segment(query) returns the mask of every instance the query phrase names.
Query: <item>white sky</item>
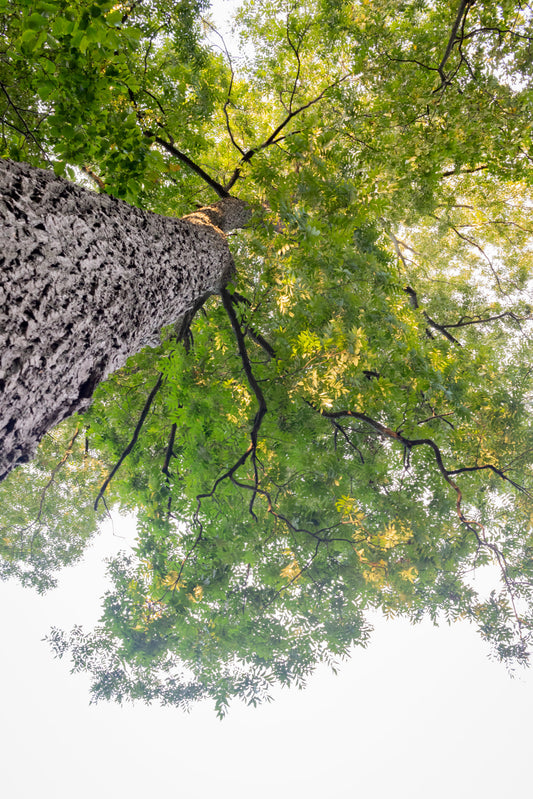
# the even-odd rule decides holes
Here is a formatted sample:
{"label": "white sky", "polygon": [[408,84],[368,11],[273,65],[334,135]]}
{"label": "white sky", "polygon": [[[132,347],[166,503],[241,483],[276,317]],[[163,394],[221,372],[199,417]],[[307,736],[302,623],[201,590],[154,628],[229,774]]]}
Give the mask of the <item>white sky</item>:
{"label": "white sky", "polygon": [[411,799],[495,799],[504,796],[531,796],[531,720],[533,716],[533,671],[511,680],[503,667],[488,660],[484,645],[467,626],[411,628],[403,622],[379,622],[369,649],[356,651],[337,677],[322,670],[305,691],[279,691],[275,702],[255,710],[236,703],[225,720],[219,721],[208,704],[197,706],[189,716],[165,707],[89,705],[87,678],[68,674],[68,664],[53,659],[43,638],[52,624],[67,627],[76,622],[93,623],[99,616],[98,598],[104,589],[102,555],[124,543],[106,530],[81,564],[64,572],[59,589],[41,598],[13,583],[0,584],[2,658],[0,662],[1,705],[0,758],[0,795],[14,799],[108,799],[139,799],[148,795],[194,799],[266,799],[292,797],[322,799],[326,796]]}
{"label": "white sky", "polygon": [[[273,703],[255,710],[236,705],[224,721],[217,720],[210,706],[200,705],[188,716],[171,709],[137,706],[88,705],[88,684],[85,677],[68,675],[68,664],[53,659],[47,645],[41,641],[52,624],[68,628],[75,623],[93,624],[99,616],[98,598],[103,590],[103,554],[123,543],[107,529],[80,566],[65,571],[59,589],[42,598],[14,583],[0,584],[1,658],[0,795],[14,799],[138,799],[149,796],[226,799],[266,799],[344,797],[415,799],[465,799],[531,795],[531,720],[533,716],[533,671],[511,680],[503,667],[488,660],[486,647],[466,625],[435,629],[428,625],[411,628],[404,622],[378,622],[369,650],[357,650],[337,677],[322,670],[305,691],[281,691]],[[222,14],[234,3],[222,0]]]}

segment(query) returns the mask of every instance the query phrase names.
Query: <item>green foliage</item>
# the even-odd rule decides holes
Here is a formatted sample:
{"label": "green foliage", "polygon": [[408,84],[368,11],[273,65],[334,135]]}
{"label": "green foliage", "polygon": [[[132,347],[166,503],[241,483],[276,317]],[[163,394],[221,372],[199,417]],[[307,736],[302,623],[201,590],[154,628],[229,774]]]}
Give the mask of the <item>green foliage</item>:
{"label": "green foliage", "polygon": [[[71,541],[75,555],[97,522],[85,508],[70,526],[66,511],[77,491],[96,499],[95,477],[109,473],[127,446],[159,374],[164,377],[133,448],[104,493],[108,505],[138,514],[136,550],[110,563],[112,583],[97,630],[50,634],[57,654],[71,653],[75,669],[93,673],[95,698],[156,700],[180,706],[210,696],[221,714],[233,695],[253,703],[267,696],[272,683],[302,684],[318,662],[332,663],[369,638],[364,612],[377,607],[390,616],[472,621],[502,660],[525,662],[533,621],[531,254],[531,13],[510,3],[386,2],[246,2],[238,15],[243,55],[233,63],[201,37],[200,3],[18,3],[3,13],[5,40],[0,79],[3,93],[3,154],[92,179],[97,188],[159,213],[178,215],[226,190],[252,203],[255,223],[231,237],[238,275],[222,299],[212,298],[194,318],[190,337],[168,328],[159,347],[144,351],[99,389],[82,423],[88,430],[89,447],[73,448],[61,471],[52,472],[63,455],[45,440],[37,462],[9,478],[14,501],[2,522],[7,569],[44,588],[34,542],[47,557],[42,573],[49,576]],[[471,575],[489,562],[498,568],[502,584],[487,598],[479,595]],[[52,434],[65,453],[76,423],[70,421]],[[53,475],[45,523],[39,511],[47,470]],[[40,533],[28,543],[27,528]]]}
{"label": "green foliage", "polygon": [[88,448],[88,432],[79,419],[70,419],[48,434],[41,443],[36,457],[25,470],[6,479],[0,486],[0,500],[3,508],[0,524],[0,577],[4,579],[15,576],[25,585],[30,585],[43,592],[56,585],[55,575],[60,568],[74,563],[82,557],[87,543],[96,532],[102,514],[93,512],[94,494],[102,478],[102,464]]}

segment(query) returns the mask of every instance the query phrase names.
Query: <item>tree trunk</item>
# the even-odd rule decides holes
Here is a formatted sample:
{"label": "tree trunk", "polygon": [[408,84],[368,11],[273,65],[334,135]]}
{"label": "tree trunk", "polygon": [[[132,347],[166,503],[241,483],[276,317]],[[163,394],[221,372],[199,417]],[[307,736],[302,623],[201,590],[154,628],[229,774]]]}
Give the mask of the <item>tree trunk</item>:
{"label": "tree trunk", "polygon": [[32,456],[41,437],[63,418],[87,408],[94,389],[107,375],[118,368],[163,326],[171,323],[209,294],[218,292],[232,274],[233,263],[224,232],[243,225],[250,215],[246,203],[230,197],[180,220],[157,216],[110,197],[82,189],[48,172],[5,160],[0,161],[0,479]]}

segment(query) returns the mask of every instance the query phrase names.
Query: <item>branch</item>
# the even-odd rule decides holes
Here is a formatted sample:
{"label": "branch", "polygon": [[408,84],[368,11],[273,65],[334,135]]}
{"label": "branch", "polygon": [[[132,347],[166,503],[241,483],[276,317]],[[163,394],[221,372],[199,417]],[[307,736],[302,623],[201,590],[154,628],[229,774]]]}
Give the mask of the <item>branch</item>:
{"label": "branch", "polygon": [[470,472],[474,472],[484,470],[490,470],[503,480],[508,482],[520,492],[525,494],[528,498],[533,499],[533,496],[522,486],[511,479],[501,470],[491,464],[486,464],[481,466],[463,467],[448,471],[448,475],[453,475]]}
{"label": "branch", "polygon": [[441,78],[441,85],[432,93],[435,93],[445,86],[448,82],[448,78],[444,72],[444,68],[450,56],[454,46],[458,40],[457,37],[457,32],[460,26],[465,20],[471,5],[476,1],[474,0],[461,0],[461,2],[452,28],[444,55],[437,69]]}
{"label": "branch", "polygon": [[331,419],[331,425],[335,428],[336,432],[340,432],[346,441],[348,445],[356,451],[360,458],[362,464],[365,464],[364,458],[361,452],[357,446],[353,442],[347,433],[344,427],[333,419]]}
{"label": "branch", "polygon": [[523,642],[522,627],[523,623],[516,607],[515,598],[515,591],[516,585],[509,576],[507,563],[504,555],[498,546],[487,540],[484,527],[480,522],[466,518],[462,509],[462,491],[451,476],[457,474],[488,469],[504,480],[510,483],[518,490],[533,500],[533,496],[523,487],[508,478],[503,471],[491,464],[486,464],[482,466],[466,467],[450,470],[445,467],[440,449],[432,439],[409,439],[363,413],[349,411],[327,412],[316,408],[307,400],[308,405],[330,420],[346,416],[359,419],[365,422],[383,435],[399,442],[409,451],[416,446],[428,446],[432,449],[438,468],[444,479],[456,493],[456,509],[459,520],[476,538],[480,547],[487,547],[495,556],[509,595],[514,616],[516,620],[520,637]]}
{"label": "branch", "polygon": [[214,32],[220,39],[222,43],[222,47],[228,61],[231,74],[230,83],[226,100],[223,107],[223,112],[225,117],[227,130],[233,145],[243,157],[246,153],[240,146],[234,137],[227,108],[230,104],[230,99],[234,81],[234,73],[232,60],[223,37],[217,29],[207,20],[203,19],[204,24]]}
{"label": "branch", "polygon": [[[474,319],[466,317],[463,317],[459,322],[450,324],[442,325],[442,327],[449,328],[458,328],[478,324],[482,324],[508,317],[517,322],[528,321],[532,319],[532,316],[519,317],[513,311],[506,311],[501,314],[489,317]],[[469,319],[468,321],[464,321],[465,319]]]}
{"label": "branch", "polygon": [[463,345],[451,334],[446,330],[445,326],[440,325],[433,320],[425,311],[421,311],[424,317],[430,326],[442,333],[449,341],[455,344],[460,347]]}
{"label": "branch", "polygon": [[[67,448],[62,458],[53,469],[46,485],[42,488],[38,512],[36,518],[30,522],[27,526],[18,531],[18,535],[21,540],[21,547],[22,545],[22,535],[31,528],[39,523],[43,512],[45,498],[48,490],[54,482],[56,475],[68,459],[72,452],[73,446],[80,433],[80,428],[78,427],[67,446]],[[31,546],[35,537],[36,533],[34,533],[30,546]]]}
{"label": "branch", "polygon": [[188,156],[176,148],[174,144],[155,134],[151,131],[145,131],[145,135],[151,138],[168,152],[187,166],[215,191],[218,196],[223,199],[229,197],[229,190],[224,187],[207,173],[204,169],[197,164]]}
{"label": "branch", "polygon": [[238,349],[247,381],[256,398],[258,405],[258,409],[255,415],[250,436],[251,442],[248,448],[233,465],[216,480],[210,492],[197,495],[198,506],[196,513],[196,519],[202,498],[212,497],[220,483],[226,479],[233,480],[235,472],[251,457],[254,471],[254,492],[250,504],[250,512],[254,518],[253,505],[256,493],[260,493],[256,454],[258,435],[263,419],[267,411],[267,404],[261,388],[253,373],[245,342],[243,333],[241,329],[234,309],[232,296],[224,287],[221,291],[222,302],[228,316],[237,341]]}
{"label": "branch", "polygon": [[[514,321],[519,323],[521,322],[530,321],[533,317],[529,315],[521,317],[516,314],[512,311],[506,311],[499,314],[483,318],[479,317],[476,319],[471,317],[465,316],[455,323],[438,324],[424,311],[422,311],[423,315],[431,326],[443,333],[452,342],[462,346],[447,330],[451,328],[460,328],[477,324],[482,324],[487,323],[508,317]],[[417,294],[412,287],[408,286],[403,289],[410,296],[412,307],[417,310],[420,309]]]}
{"label": "branch", "polygon": [[4,122],[10,127],[12,127],[20,133],[27,139],[31,139],[33,141],[37,148],[49,165],[52,165],[50,159],[47,154],[42,145],[29,127],[20,111],[19,107],[14,104],[3,83],[0,82],[0,88],[4,94],[8,104],[12,108],[22,125],[24,130],[21,130],[10,124],[5,119]]}
{"label": "branch", "polygon": [[[248,336],[269,355],[270,359],[275,357],[275,351],[271,344],[259,333],[254,328],[247,324],[244,334]],[[237,292],[234,292],[230,295],[232,300],[233,304],[239,304],[241,303],[249,307],[252,305],[251,301],[246,297]]]}
{"label": "branch", "polygon": [[507,477],[503,471],[491,464],[486,464],[482,466],[466,467],[450,470],[445,467],[440,449],[434,441],[428,438],[418,439],[410,439],[363,413],[352,411],[344,411],[328,412],[322,409],[315,408],[308,400],[307,402],[312,408],[328,419],[336,419],[344,417],[355,418],[365,422],[376,430],[382,435],[397,441],[409,450],[419,446],[429,446],[433,451],[437,467],[448,484],[453,488],[457,495],[457,512],[460,519],[471,530],[473,525],[481,527],[478,522],[469,521],[465,517],[461,508],[462,492],[451,476],[465,472],[488,469],[492,471],[502,479],[508,482],[525,495],[531,497],[530,493],[524,488]]}
{"label": "branch", "polygon": [[96,184],[101,191],[105,192],[106,190],[105,183],[95,172],[85,165],[81,167],[82,172],[92,179],[95,184]]}
{"label": "branch", "polygon": [[107,487],[119,469],[125,459],[132,450],[137,441],[143,425],[152,403],[161,386],[164,376],[160,374],[157,381],[147,399],[136,427],[133,436],[114,467],[102,485],[94,504],[94,510],[97,511],[99,502],[102,498]]}
{"label": "branch", "polygon": [[295,46],[292,41],[289,32],[289,15],[287,15],[286,22],[286,37],[291,49],[295,55],[297,62],[297,68],[289,101],[288,112],[291,113],[293,104],[301,72],[301,61],[299,53],[300,48],[303,38],[307,32],[307,30],[299,37],[298,46]]}
{"label": "branch", "polygon": [[441,325],[436,322],[429,316],[425,310],[420,309],[417,294],[410,286],[404,287],[404,292],[410,296],[412,307],[416,310],[420,310],[425,319],[429,325],[440,332],[451,342],[461,347],[463,346],[457,339],[446,330],[446,326]]}
{"label": "branch", "polygon": [[248,383],[256,398],[259,406],[254,420],[253,427],[251,433],[251,440],[255,452],[258,432],[263,418],[267,410],[266,401],[262,390],[253,373],[246,347],[243,334],[236,316],[233,306],[232,296],[224,287],[221,292],[222,301],[229,318],[237,340],[238,348],[244,370]]}
{"label": "branch", "polygon": [[390,55],[389,53],[385,52],[384,54],[389,61],[401,63],[413,63],[426,69],[430,71],[434,71],[439,72],[438,67],[433,67],[426,64],[416,59],[412,58],[402,58],[395,56]]}
{"label": "branch", "polygon": [[315,549],[313,553],[307,562],[298,572],[294,577],[290,579],[288,583],[287,583],[278,590],[265,606],[265,609],[269,607],[277,598],[282,592],[286,590],[295,582],[300,578],[302,574],[310,568],[318,553],[321,541],[318,539]]}
{"label": "branch", "polygon": [[393,233],[389,231],[385,231],[387,235],[390,239],[392,243],[396,253],[398,257],[401,261],[407,273],[408,268],[405,257],[402,252],[400,248],[400,244],[401,242],[397,239]]}
{"label": "branch", "polygon": [[348,73],[341,78],[329,85],[316,97],[307,103],[299,107],[295,111],[290,110],[286,117],[263,143],[246,151],[240,160],[231,177],[224,188],[227,193],[235,184],[239,178],[242,171],[242,167],[252,159],[254,155],[279,141],[278,137],[281,132],[292,119],[318,102],[323,98],[327,91],[341,83],[349,77]]}
{"label": "branch", "polygon": [[192,554],[196,548],[202,538],[203,532],[201,525],[200,526],[200,530],[191,548],[190,548],[182,562],[173,590],[178,586],[180,580],[186,564]]}
{"label": "branch", "polygon": [[251,326],[247,326],[245,332],[251,339],[267,353],[270,358],[274,358],[276,354],[274,349],[270,343],[259,333],[252,328]]}
{"label": "branch", "polygon": [[[452,231],[453,230],[458,237],[479,251],[488,264],[497,284],[498,288],[502,294],[506,293],[503,289],[498,275],[491,260],[482,247],[474,240],[461,233],[447,218],[446,222]],[[442,221],[442,219],[436,215],[430,214],[438,221]]]}
{"label": "branch", "polygon": [[443,178],[465,174],[470,174],[487,169],[489,165],[481,165],[481,166],[456,170],[449,170],[441,174],[442,179]]}
{"label": "branch", "polygon": [[[433,415],[422,420],[416,422],[417,425],[422,425],[434,420],[441,420],[447,424],[453,429],[455,428],[452,422],[445,418],[446,416],[450,416],[454,415],[454,412],[449,412],[442,414],[436,414],[433,410]],[[433,409],[429,406],[432,411]]]}
{"label": "branch", "polygon": [[521,34],[509,28],[487,27],[477,28],[462,36],[462,40],[464,40],[483,33],[497,33],[500,43],[504,35],[508,34],[513,37],[525,40],[531,43],[532,37],[524,34]]}
{"label": "branch", "polygon": [[176,432],[177,428],[177,423],[172,423],[171,431],[166,451],[164,464],[162,468],[162,471],[165,475],[168,483],[170,480],[170,476],[169,467],[170,461],[173,455],[173,450],[175,439]]}

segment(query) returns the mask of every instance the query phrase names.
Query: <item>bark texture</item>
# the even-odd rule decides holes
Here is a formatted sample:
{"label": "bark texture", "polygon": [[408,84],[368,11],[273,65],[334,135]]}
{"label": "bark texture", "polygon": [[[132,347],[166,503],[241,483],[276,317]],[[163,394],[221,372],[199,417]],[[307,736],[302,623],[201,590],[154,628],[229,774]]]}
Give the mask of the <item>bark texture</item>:
{"label": "bark texture", "polygon": [[233,263],[224,232],[243,225],[250,216],[246,203],[230,197],[180,220],[157,216],[110,197],[85,190],[48,172],[0,159],[0,479],[32,456],[41,437],[64,417],[87,408],[96,385],[122,365],[165,325],[172,323],[204,297],[220,290],[232,273]]}

